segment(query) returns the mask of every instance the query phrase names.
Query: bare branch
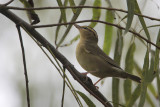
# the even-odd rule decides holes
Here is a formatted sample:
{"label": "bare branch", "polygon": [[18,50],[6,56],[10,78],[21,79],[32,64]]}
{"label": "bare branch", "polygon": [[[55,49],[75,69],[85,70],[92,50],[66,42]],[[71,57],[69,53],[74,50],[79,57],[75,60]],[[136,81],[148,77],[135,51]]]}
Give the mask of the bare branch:
{"label": "bare branch", "polygon": [[20,26],[17,24],[16,26],[18,31],[19,37],[20,42],[22,51],[23,63],[24,67],[24,71],[26,86],[27,102],[28,106],[29,107],[30,107],[30,103],[29,92],[29,83],[27,71],[26,62],[25,56],[25,52],[23,44],[22,35],[21,36]]}
{"label": "bare branch", "polygon": [[[112,10],[121,12],[128,13],[128,11],[121,9],[111,8],[105,7],[91,6],[70,6],[56,7],[46,7],[32,8],[24,8],[18,7],[8,6],[5,8],[9,9],[20,10],[38,10],[53,9],[65,9],[76,8],[74,9],[79,8],[94,8],[99,9]],[[150,19],[151,20],[153,20],[160,21],[160,19],[152,17],[145,15],[140,14],[138,13],[134,13],[135,15]]]}
{"label": "bare branch", "polygon": [[61,107],[64,107],[64,100],[65,88],[65,67],[63,67],[64,72],[63,75],[63,87],[62,96],[61,103]]}
{"label": "bare branch", "polygon": [[[58,26],[72,24],[78,23],[91,22],[97,22],[109,25],[116,27],[120,29],[125,30],[125,28],[121,26],[111,23],[103,21],[97,20],[84,20],[80,21],[73,22],[63,23],[54,24],[42,25],[36,25],[32,27],[36,28],[40,28],[49,27]],[[128,31],[133,34],[142,39],[148,43],[158,48],[159,50],[160,48],[159,46],[158,46],[154,43],[150,41],[138,33],[131,30]]]}
{"label": "bare branch", "polygon": [[6,6],[13,2],[15,0],[11,0],[6,3],[2,5]]}

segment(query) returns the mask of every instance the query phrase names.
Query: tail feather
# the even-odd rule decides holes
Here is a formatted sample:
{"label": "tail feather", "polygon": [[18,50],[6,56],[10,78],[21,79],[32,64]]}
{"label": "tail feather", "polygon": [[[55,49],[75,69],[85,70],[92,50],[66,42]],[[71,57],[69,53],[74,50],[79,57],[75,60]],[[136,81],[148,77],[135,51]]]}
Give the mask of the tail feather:
{"label": "tail feather", "polygon": [[125,76],[123,77],[130,79],[139,83],[141,83],[141,78],[137,76],[130,74],[125,72]]}

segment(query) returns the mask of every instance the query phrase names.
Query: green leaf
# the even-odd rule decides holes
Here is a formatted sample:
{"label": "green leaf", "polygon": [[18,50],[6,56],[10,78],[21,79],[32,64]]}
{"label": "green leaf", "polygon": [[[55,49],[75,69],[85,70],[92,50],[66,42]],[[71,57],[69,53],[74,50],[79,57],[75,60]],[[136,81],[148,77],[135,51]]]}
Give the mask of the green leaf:
{"label": "green leaf", "polygon": [[[122,53],[123,43],[123,38],[121,34],[122,34],[122,30],[118,29],[117,33],[118,31],[118,37],[116,41],[115,51],[114,56],[114,60],[118,63],[116,64],[120,65],[120,61]],[[114,107],[118,107],[119,105],[119,79],[115,78],[113,78],[112,85],[112,99]]]}
{"label": "green leaf", "polygon": [[[145,22],[143,17],[139,16],[138,17],[143,28],[148,39],[148,40],[152,40],[150,38],[150,35]],[[139,7],[137,1],[135,3],[135,12],[141,14],[140,8]]]}
{"label": "green leaf", "polygon": [[136,70],[136,71],[140,76],[141,78],[142,76],[142,70],[137,62],[134,60],[134,67]]}
{"label": "green leaf", "polygon": [[[103,47],[103,51],[108,55],[109,55],[111,49],[112,41],[113,27],[114,26],[110,26],[106,24],[105,27],[105,34]],[[113,11],[106,11],[106,22],[108,22],[113,23],[114,19],[114,15]]]}
{"label": "green leaf", "polygon": [[[154,72],[158,72],[159,66],[159,50],[160,49],[156,48],[155,55],[155,61],[154,68]],[[159,46],[160,46],[160,29],[157,37],[156,45]]]}
{"label": "green leaf", "polygon": [[141,89],[141,85],[139,84],[134,91],[130,97],[126,104],[126,107],[133,107],[133,105],[136,101],[140,95]]}
{"label": "green leaf", "polygon": [[96,107],[94,103],[83,93],[79,91],[76,91],[82,98],[86,103],[88,106],[89,107]]}
{"label": "green leaf", "polygon": [[[157,89],[158,87],[157,91],[158,89],[158,95],[160,98],[160,79],[158,71],[159,72],[160,72],[159,67],[159,49],[156,48],[155,57],[155,62],[154,71],[155,71],[157,75],[156,74],[157,82]],[[160,30],[159,28],[159,33],[158,33],[156,45],[159,46],[160,46]],[[159,97],[159,101],[160,103],[160,99]]]}
{"label": "green leaf", "polygon": [[[65,9],[60,9],[62,17],[62,18],[65,24],[67,22]],[[63,5],[61,0],[57,0],[57,2],[59,6],[60,7],[64,6]]]}
{"label": "green leaf", "polygon": [[[57,26],[56,31],[56,32],[55,36],[56,34],[55,39],[55,44],[57,44],[57,40],[60,28],[61,28],[61,26]],[[64,6],[66,6],[68,2],[68,0],[65,0],[64,2]],[[61,23],[62,21],[62,15],[61,15],[58,23]]]}
{"label": "green leaf", "polygon": [[[55,44],[57,44],[57,40],[60,29],[61,26],[57,26],[55,34]],[[62,17],[61,15],[58,23],[61,23],[62,21]]]}
{"label": "green leaf", "polygon": [[129,30],[129,29],[131,26],[134,15],[135,1],[136,0],[127,0],[128,14],[127,23],[125,31],[125,35]]}
{"label": "green leaf", "polygon": [[112,83],[112,100],[114,107],[118,107],[119,105],[119,79],[115,78],[113,78]]}
{"label": "green leaf", "polygon": [[[131,74],[133,70],[134,64],[134,60],[133,62],[134,57],[135,47],[135,43],[132,43],[129,48],[126,56],[125,63],[125,71]],[[132,85],[130,80],[125,80],[124,83],[124,92],[126,103],[128,101],[131,96],[131,87]]]}
{"label": "green leaf", "polygon": [[[35,24],[39,23],[40,21],[39,17],[38,16],[34,10],[29,10],[31,11],[27,11],[27,15],[29,20],[32,25]],[[26,0],[19,0],[24,6],[25,8],[29,8],[33,7],[33,3],[31,7],[31,4]]]}
{"label": "green leaf", "polygon": [[155,76],[156,76],[156,72],[154,71],[155,59],[155,52],[153,51],[151,51],[151,57],[150,64],[150,68],[147,74],[147,79],[148,83],[151,83]]}
{"label": "green leaf", "polygon": [[133,42],[130,46],[126,55],[125,63],[126,67],[125,65],[125,71],[129,73],[133,73],[132,72],[134,65],[134,54],[136,47],[135,43]]}
{"label": "green leaf", "polygon": [[117,37],[115,49],[114,59],[118,65],[120,65],[120,61],[122,53],[123,43],[122,30],[120,29],[118,29],[117,33]]}
{"label": "green leaf", "polygon": [[148,48],[145,56],[143,68],[143,71],[142,76],[143,74],[142,79],[141,88],[141,92],[140,101],[138,107],[143,107],[143,106],[145,102],[146,95],[148,82],[147,78],[148,78],[149,64],[149,53]]}
{"label": "green leaf", "polygon": [[[99,20],[101,13],[101,9],[98,9],[94,8],[92,9],[93,13],[92,20]],[[97,6],[101,7],[101,0],[95,0],[93,6]],[[91,22],[91,24],[89,26],[93,28],[96,26],[97,22]]]}
{"label": "green leaf", "polygon": [[159,97],[158,96],[155,89],[154,85],[150,83],[148,86],[148,88],[155,98]]}
{"label": "green leaf", "polygon": [[[69,0],[70,6],[75,6],[75,4],[74,0]],[[76,9],[72,8],[73,13],[75,14],[76,13]]]}
{"label": "green leaf", "polygon": [[147,85],[148,84],[144,83],[143,82],[141,92],[140,101],[138,107],[143,107],[145,102],[146,95],[147,89]]}
{"label": "green leaf", "polygon": [[[156,78],[157,76],[157,84],[158,96],[159,97],[160,97],[160,78],[158,72]],[[159,98],[159,102],[160,102],[160,98]],[[160,71],[159,70],[159,72],[160,72]]]}
{"label": "green leaf", "polygon": [[148,102],[151,106],[149,107],[155,107],[155,106],[149,94],[147,92],[146,98]]}
{"label": "green leaf", "polygon": [[[64,34],[60,40],[57,45],[57,47],[59,47],[65,39],[69,32],[72,26],[72,24],[70,24],[67,28]],[[70,22],[72,22],[76,21],[76,20],[80,14],[82,9],[80,8],[78,9],[77,10],[77,11],[72,18]],[[81,6],[79,5],[83,6],[85,4],[86,0],[81,0],[80,4],[78,5]]]}

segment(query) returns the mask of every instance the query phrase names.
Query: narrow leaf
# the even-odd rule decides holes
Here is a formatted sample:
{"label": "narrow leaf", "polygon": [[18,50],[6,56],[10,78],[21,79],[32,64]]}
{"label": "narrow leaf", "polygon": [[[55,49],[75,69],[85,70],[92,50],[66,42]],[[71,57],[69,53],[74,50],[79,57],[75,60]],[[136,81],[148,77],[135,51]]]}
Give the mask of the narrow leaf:
{"label": "narrow leaf", "polygon": [[[61,26],[57,26],[55,36],[55,43],[57,46],[57,40],[60,28],[61,28]],[[62,14],[59,19],[59,22],[57,23],[61,23],[62,21]],[[68,0],[65,0],[64,2],[64,6],[66,6],[68,2]]]}
{"label": "narrow leaf", "polygon": [[[101,13],[101,9],[92,8],[94,9],[92,9],[93,13],[92,20],[99,20]],[[101,7],[101,0],[95,0],[93,6],[97,6]],[[96,26],[97,22],[90,22],[92,23],[88,26],[92,27],[92,28]]]}
{"label": "narrow leaf", "polygon": [[146,98],[148,102],[151,106],[149,107],[155,107],[155,106],[149,94],[147,92]]}
{"label": "narrow leaf", "polygon": [[156,91],[154,85],[150,83],[148,86],[148,88],[154,97],[157,98],[158,96]]}
{"label": "narrow leaf", "polygon": [[[155,57],[155,63],[154,70],[156,73],[157,82],[157,86],[158,90],[157,88],[158,92],[159,102],[160,102],[160,79],[158,71],[159,72],[160,72],[159,65],[159,49],[156,48]],[[158,33],[156,45],[159,46],[160,46],[160,31],[159,29],[159,33]],[[159,104],[160,107],[160,103]]]}
{"label": "narrow leaf", "polygon": [[[57,47],[59,47],[65,39],[69,32],[72,26],[72,24],[70,24],[67,28],[64,34],[57,45]],[[74,22],[78,17],[80,14],[82,9],[78,8],[80,9],[77,9],[77,11],[72,18],[70,22]],[[80,4],[79,5],[83,6],[85,4],[86,0],[81,0]]]}
{"label": "narrow leaf", "polygon": [[119,105],[119,79],[115,78],[113,78],[112,83],[112,100],[114,107],[118,107]]}
{"label": "narrow leaf", "polygon": [[[39,23],[40,21],[39,17],[38,16],[34,10],[29,10],[31,11],[27,11],[27,15],[29,20],[32,25],[35,24]],[[29,8],[34,7],[34,5],[33,1],[22,0],[18,0],[24,5],[25,8]]]}
{"label": "narrow leaf", "polygon": [[86,103],[88,106],[89,107],[96,107],[94,103],[83,93],[79,91],[76,91],[82,98]]}
{"label": "narrow leaf", "polygon": [[[155,61],[154,68],[154,72],[158,72],[159,66],[159,49],[156,48],[155,55]],[[160,46],[160,29],[157,37],[156,45],[159,46]]]}
{"label": "narrow leaf", "polygon": [[130,97],[126,104],[126,107],[133,107],[134,104],[140,95],[141,89],[141,85],[139,84],[134,91]]}
{"label": "narrow leaf", "polygon": [[148,73],[149,69],[148,71],[149,67],[149,53],[148,48],[147,50],[144,61],[143,69],[143,73],[142,76],[143,74],[142,79],[141,88],[141,92],[140,101],[138,107],[143,107],[143,106],[145,102],[146,95],[148,82],[147,77],[148,77]]}
{"label": "narrow leaf", "polygon": [[[132,43],[129,48],[126,56],[125,63],[125,71],[131,74],[133,70],[134,64],[133,60],[134,58],[135,47],[135,43]],[[130,80],[125,80],[124,83],[124,92],[126,103],[128,99],[129,101],[129,99],[131,96],[131,85],[132,85]]]}
{"label": "narrow leaf", "polygon": [[129,30],[129,29],[131,26],[134,15],[135,1],[136,0],[127,0],[128,14],[127,23],[125,31],[125,35]]}
{"label": "narrow leaf", "polygon": [[[159,97],[160,97],[160,78],[158,72],[156,78],[157,76],[157,84],[158,96]],[[160,102],[160,98],[159,98],[159,102]],[[160,103],[159,104],[160,107]],[[160,71],[159,70],[159,72],[160,72]]]}
{"label": "narrow leaf", "polygon": [[138,107],[143,107],[145,102],[146,95],[147,89],[147,83],[145,82],[143,83],[142,84],[141,92],[140,101]]}
{"label": "narrow leaf", "polygon": [[[145,22],[143,17],[139,16],[138,17],[143,28],[148,39],[148,40],[152,40],[150,38],[150,35]],[[135,12],[141,14],[141,12],[139,7],[137,1],[135,1]]]}
{"label": "narrow leaf", "polygon": [[[70,6],[76,6],[74,0],[69,0]],[[75,14],[76,13],[76,9],[72,8],[73,13]]]}
{"label": "narrow leaf", "polygon": [[117,37],[115,49],[114,59],[118,65],[120,65],[120,61],[122,53],[123,43],[122,30],[120,29],[118,29],[117,33]]}
{"label": "narrow leaf", "polygon": [[147,74],[147,82],[150,83],[151,83],[154,78],[156,75],[156,74],[154,70],[155,60],[155,52],[153,51],[151,51],[151,57],[150,64],[150,68]]}
{"label": "narrow leaf", "polygon": [[141,78],[142,76],[142,67],[141,69],[139,65],[134,59],[134,67],[136,70],[136,71],[140,76]]}
{"label": "narrow leaf", "polygon": [[[67,22],[65,9],[60,9],[62,17],[62,18],[65,24]],[[59,6],[60,7],[64,6],[63,5],[61,0],[57,0],[57,2]]]}
{"label": "narrow leaf", "polygon": [[[112,41],[113,27],[114,26],[105,25],[105,34],[103,47],[103,51],[108,55],[109,55],[111,49]],[[106,11],[106,22],[108,22],[113,23],[114,19],[114,15],[113,11]]]}
{"label": "narrow leaf", "polygon": [[[55,34],[55,44],[57,44],[57,40],[60,29],[61,26],[57,26]],[[58,23],[61,23],[62,21],[62,15],[61,15]]]}
{"label": "narrow leaf", "polygon": [[[121,32],[123,31],[119,29],[118,30],[118,37],[116,41],[115,51],[114,56],[114,60],[118,63],[116,64],[120,65],[120,61],[122,53],[123,43],[123,38],[121,34],[123,34]],[[112,99],[114,107],[118,107],[119,105],[119,79],[115,78],[113,78],[112,83]]]}

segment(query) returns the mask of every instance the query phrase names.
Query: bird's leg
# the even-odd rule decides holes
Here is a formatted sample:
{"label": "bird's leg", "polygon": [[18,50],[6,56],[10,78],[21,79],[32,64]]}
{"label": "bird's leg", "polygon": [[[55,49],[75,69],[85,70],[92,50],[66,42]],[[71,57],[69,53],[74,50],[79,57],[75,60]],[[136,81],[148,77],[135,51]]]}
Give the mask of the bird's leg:
{"label": "bird's leg", "polygon": [[[98,87],[95,85],[104,78],[100,78],[95,84],[94,82],[94,86]],[[89,72],[83,72],[85,73],[81,73],[81,74],[86,76]],[[98,72],[96,71],[90,71],[93,73],[94,72]]]}
{"label": "bird's leg", "polygon": [[100,78],[95,84],[94,82],[94,86],[96,86],[97,83],[103,79],[104,78]]}

